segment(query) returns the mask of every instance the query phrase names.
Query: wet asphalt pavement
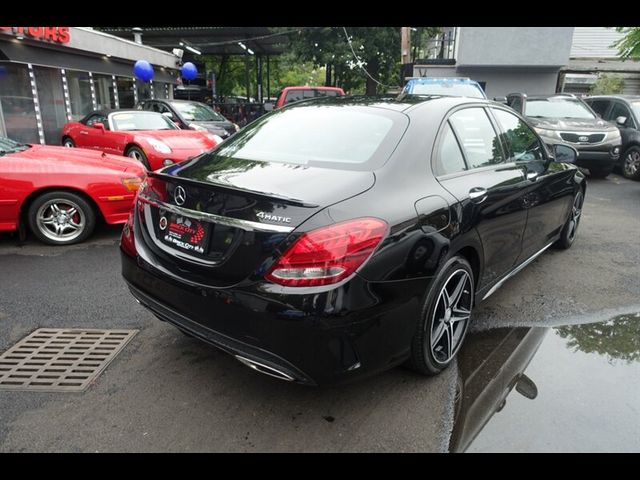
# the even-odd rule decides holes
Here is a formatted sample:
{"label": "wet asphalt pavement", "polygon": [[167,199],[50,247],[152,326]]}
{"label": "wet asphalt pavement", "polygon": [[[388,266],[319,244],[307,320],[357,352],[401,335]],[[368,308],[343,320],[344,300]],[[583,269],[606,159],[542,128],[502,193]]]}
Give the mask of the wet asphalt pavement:
{"label": "wet asphalt pavement", "polygon": [[605,180],[590,179],[578,239],[569,251],[548,251],[475,309],[472,329],[456,365],[436,378],[424,378],[400,368],[348,386],[320,389],[291,385],[253,372],[225,354],[188,337],[155,319],[133,300],[120,278],[118,228],[102,227],[89,243],[53,249],[31,240],[20,246],[12,236],[0,234],[0,353],[38,327],[132,328],[141,330],[87,391],[82,393],[0,392],[0,451],[448,451],[640,451],[640,317],[634,315],[640,311],[640,184],[612,174]]}

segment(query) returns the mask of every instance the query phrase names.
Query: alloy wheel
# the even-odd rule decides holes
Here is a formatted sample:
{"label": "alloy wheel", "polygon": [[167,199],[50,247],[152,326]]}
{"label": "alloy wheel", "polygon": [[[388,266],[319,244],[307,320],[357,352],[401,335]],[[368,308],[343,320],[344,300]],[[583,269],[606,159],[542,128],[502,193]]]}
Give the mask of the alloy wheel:
{"label": "alloy wheel", "polygon": [[573,241],[577,233],[578,226],[580,221],[583,202],[584,198],[581,191],[577,193],[577,194],[574,200],[571,213],[570,215],[568,231],[568,238],[571,243]]}
{"label": "alloy wheel", "polygon": [[463,269],[458,269],[449,276],[438,295],[433,313],[431,325],[431,335],[425,335],[425,340],[430,341],[429,347],[434,360],[440,364],[446,364],[455,356],[462,342],[471,313],[473,282],[468,272]]}
{"label": "alloy wheel", "polygon": [[136,150],[131,150],[128,155],[129,157],[134,159],[138,161],[142,161],[142,156],[140,152]]}
{"label": "alloy wheel", "polygon": [[65,199],[60,199],[47,200],[38,210],[36,216],[36,223],[39,230],[44,236],[55,242],[67,242],[76,238],[82,234],[85,228],[87,220],[85,213],[75,202]]}
{"label": "alloy wheel", "polygon": [[66,139],[63,144],[64,147],[70,148],[74,148],[73,140],[72,142],[70,139]]}
{"label": "alloy wheel", "polygon": [[632,150],[626,154],[623,167],[625,175],[629,177],[632,177],[637,175],[640,168],[640,151],[636,150]]}

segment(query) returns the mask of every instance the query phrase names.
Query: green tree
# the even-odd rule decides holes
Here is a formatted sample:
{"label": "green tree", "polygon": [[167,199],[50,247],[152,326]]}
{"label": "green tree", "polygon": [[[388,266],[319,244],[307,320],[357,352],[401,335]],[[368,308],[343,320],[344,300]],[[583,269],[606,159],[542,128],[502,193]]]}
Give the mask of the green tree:
{"label": "green tree", "polygon": [[318,67],[330,65],[333,84],[340,86],[353,93],[364,88],[366,95],[374,95],[385,90],[388,83],[393,79],[398,78],[400,50],[400,27],[352,27],[346,28],[349,37],[348,41],[344,27],[315,27],[311,28],[300,28],[297,34],[293,34],[289,37],[291,50],[298,59],[304,62],[309,62]]}
{"label": "green tree", "polygon": [[618,75],[610,75],[603,73],[599,73],[596,82],[590,87],[589,92],[592,95],[606,95],[622,93],[624,86],[624,79]]}
{"label": "green tree", "polygon": [[605,323],[599,323],[565,326],[557,329],[558,335],[568,340],[567,345],[575,351],[579,350],[588,353],[595,353],[606,356],[610,360],[619,359],[629,363],[640,360],[640,318],[636,315],[621,315]]}
{"label": "green tree", "polygon": [[620,32],[626,35],[618,41],[614,42],[613,46],[618,48],[620,57],[624,59],[631,58],[640,58],[640,27],[616,27],[616,31]]}

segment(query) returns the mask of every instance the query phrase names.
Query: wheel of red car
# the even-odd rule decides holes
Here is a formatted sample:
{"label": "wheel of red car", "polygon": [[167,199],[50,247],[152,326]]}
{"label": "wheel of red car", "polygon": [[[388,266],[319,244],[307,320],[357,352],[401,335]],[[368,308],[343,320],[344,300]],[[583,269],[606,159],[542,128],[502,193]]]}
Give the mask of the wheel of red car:
{"label": "wheel of red car", "polygon": [[52,245],[65,245],[82,242],[92,233],[96,222],[96,215],[92,207],[84,198],[77,194],[63,191],[55,191],[42,194],[33,201],[28,210],[28,221],[31,230],[39,240]]}
{"label": "wheel of red car", "polygon": [[125,155],[136,160],[140,162],[144,165],[147,170],[151,170],[148,160],[143,150],[138,147],[133,146],[127,149]]}
{"label": "wheel of red car", "polygon": [[62,145],[65,147],[69,148],[73,148],[75,147],[75,143],[73,141],[70,137],[65,137],[63,140]]}

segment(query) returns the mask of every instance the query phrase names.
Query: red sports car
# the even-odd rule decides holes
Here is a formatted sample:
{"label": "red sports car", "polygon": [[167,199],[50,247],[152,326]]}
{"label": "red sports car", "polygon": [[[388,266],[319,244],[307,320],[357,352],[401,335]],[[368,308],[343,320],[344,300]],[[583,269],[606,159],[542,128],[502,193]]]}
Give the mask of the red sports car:
{"label": "red sports car", "polygon": [[43,242],[55,245],[63,245],[81,242],[91,234],[98,218],[102,218],[109,224],[120,224],[126,222],[139,186],[145,177],[144,167],[138,162],[129,158],[84,150],[72,150],[61,147],[22,144],[0,136],[0,231],[16,231],[28,225],[32,232]]}
{"label": "red sports car", "polygon": [[111,154],[124,155],[138,160],[149,170],[154,170],[182,161],[210,150],[223,140],[220,137],[204,131],[182,130],[168,118],[160,113],[136,110],[100,110],[89,114],[79,121],[66,123],[62,131],[62,145],[66,147],[77,147],[93,149]]}

